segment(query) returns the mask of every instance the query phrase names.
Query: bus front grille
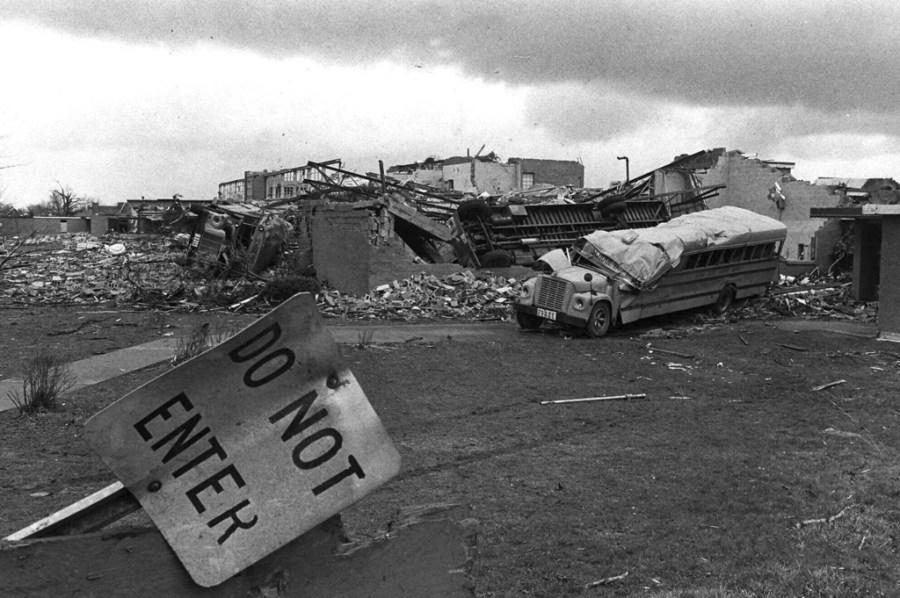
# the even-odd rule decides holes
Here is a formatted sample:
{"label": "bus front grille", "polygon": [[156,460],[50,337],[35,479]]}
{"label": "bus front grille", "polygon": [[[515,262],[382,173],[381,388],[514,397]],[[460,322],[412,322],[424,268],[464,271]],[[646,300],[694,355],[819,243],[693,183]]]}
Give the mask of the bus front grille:
{"label": "bus front grille", "polygon": [[567,282],[556,278],[545,276],[541,277],[535,305],[541,307],[557,311],[563,311],[565,306],[565,301],[566,291],[568,286]]}

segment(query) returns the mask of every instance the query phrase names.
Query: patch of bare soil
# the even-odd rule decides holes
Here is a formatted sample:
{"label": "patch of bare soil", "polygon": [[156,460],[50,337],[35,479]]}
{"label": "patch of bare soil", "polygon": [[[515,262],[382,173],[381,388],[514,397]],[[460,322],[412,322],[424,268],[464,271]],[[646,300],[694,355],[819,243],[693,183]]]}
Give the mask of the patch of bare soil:
{"label": "patch of bare soil", "polygon": [[[520,334],[505,342],[374,343],[344,348],[345,356],[403,456],[400,476],[342,514],[351,536],[370,536],[400,507],[437,502],[460,502],[480,521],[473,580],[477,596],[893,596],[900,582],[897,551],[900,546],[900,434],[896,390],[900,376],[900,349],[865,338],[813,330],[791,333],[764,322],[718,320],[698,326],[691,316],[622,329],[603,339],[568,339],[553,332]],[[91,413],[169,367],[162,365],[73,393],[63,411],[26,418],[11,412],[0,413],[0,534],[7,534],[110,483],[114,478],[80,440],[81,424]],[[647,398],[541,406],[539,401],[612,395],[645,393]],[[133,342],[131,327],[104,326],[110,344]],[[40,329],[22,315],[17,331]],[[25,347],[45,340],[18,332]]]}

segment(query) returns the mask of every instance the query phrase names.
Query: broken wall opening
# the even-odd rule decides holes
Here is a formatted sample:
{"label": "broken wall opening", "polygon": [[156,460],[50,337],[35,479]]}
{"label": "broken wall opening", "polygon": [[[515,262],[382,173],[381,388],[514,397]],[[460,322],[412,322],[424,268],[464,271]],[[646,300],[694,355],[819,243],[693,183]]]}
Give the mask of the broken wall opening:
{"label": "broken wall opening", "polygon": [[[405,242],[395,227],[395,218],[385,209],[372,209],[371,205],[346,204],[322,206],[313,212],[310,219],[310,231],[314,267],[319,280],[342,292],[363,295],[376,286],[423,271],[439,277],[462,269],[459,265],[427,263]],[[400,224],[399,228],[410,234],[409,225]]]}

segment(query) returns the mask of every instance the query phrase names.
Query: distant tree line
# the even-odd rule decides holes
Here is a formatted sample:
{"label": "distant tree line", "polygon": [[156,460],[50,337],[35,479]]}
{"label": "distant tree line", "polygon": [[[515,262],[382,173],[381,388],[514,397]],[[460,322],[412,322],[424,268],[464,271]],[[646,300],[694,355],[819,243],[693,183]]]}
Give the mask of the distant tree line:
{"label": "distant tree line", "polygon": [[29,205],[24,208],[19,208],[8,202],[0,200],[0,217],[23,217],[46,216],[73,216],[90,206],[91,200],[84,196],[77,193],[68,185],[58,184],[57,188],[51,190],[48,197],[45,201]]}

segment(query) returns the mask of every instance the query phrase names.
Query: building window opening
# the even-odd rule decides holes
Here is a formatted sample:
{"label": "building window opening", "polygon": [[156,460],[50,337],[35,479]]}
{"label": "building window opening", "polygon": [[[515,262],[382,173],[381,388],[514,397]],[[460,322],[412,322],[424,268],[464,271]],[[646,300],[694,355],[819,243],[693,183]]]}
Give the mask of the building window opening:
{"label": "building window opening", "polygon": [[532,188],[534,185],[534,173],[526,172],[522,174],[522,189],[525,190]]}

